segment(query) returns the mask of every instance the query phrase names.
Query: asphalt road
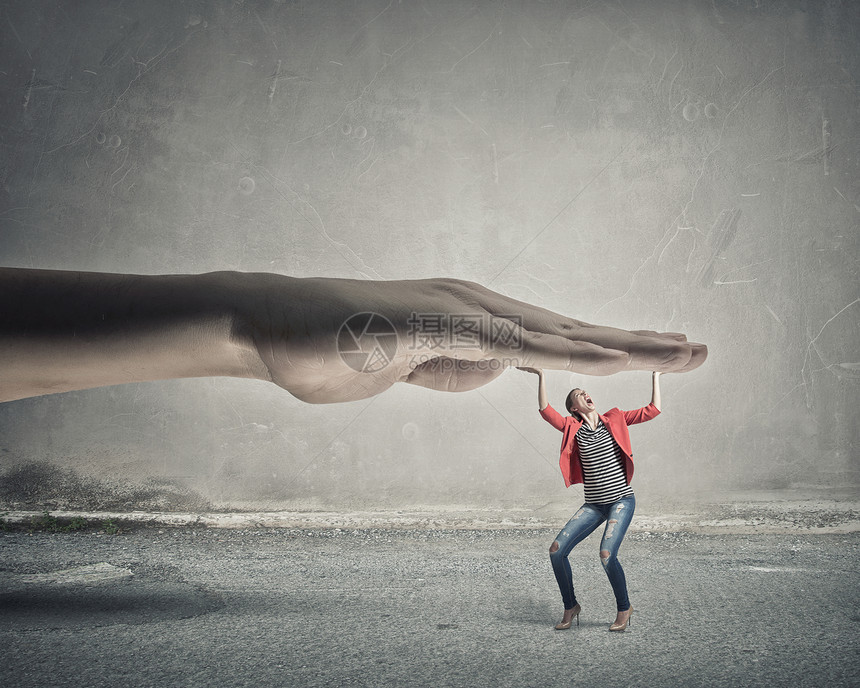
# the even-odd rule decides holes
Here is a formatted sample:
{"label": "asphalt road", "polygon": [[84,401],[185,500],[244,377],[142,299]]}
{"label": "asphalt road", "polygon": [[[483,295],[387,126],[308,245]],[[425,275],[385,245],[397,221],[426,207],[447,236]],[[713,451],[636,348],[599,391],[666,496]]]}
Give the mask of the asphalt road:
{"label": "asphalt road", "polygon": [[563,610],[546,554],[554,530],[339,530],[143,528],[127,534],[0,533],[0,686],[39,686],[717,686],[856,686],[860,684],[858,534],[734,535],[630,532],[621,550],[635,612],[629,632],[608,633],[614,614],[612,594],[598,559],[599,532],[594,534],[571,555],[583,610],[580,627],[559,633],[552,628]]}

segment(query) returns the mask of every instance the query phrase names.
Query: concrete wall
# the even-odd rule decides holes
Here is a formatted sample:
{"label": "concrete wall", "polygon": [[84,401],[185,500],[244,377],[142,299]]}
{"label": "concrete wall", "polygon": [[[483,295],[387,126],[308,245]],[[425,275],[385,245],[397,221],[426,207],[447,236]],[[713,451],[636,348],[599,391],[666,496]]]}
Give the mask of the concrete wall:
{"label": "concrete wall", "polygon": [[[745,0],[560,2],[360,1],[316,2],[20,2],[0,6],[0,106],[2,110],[0,261],[7,266],[145,273],[235,270],[378,279],[454,276],[595,324],[684,332],[711,347],[707,364],[689,375],[664,377],[664,414],[633,430],[637,493],[653,497],[727,487],[858,486],[858,220],[860,216],[860,3]],[[535,376],[511,370],[485,388],[455,396],[401,384],[370,401],[310,406],[265,383],[230,379],[181,380],[96,389],[0,405],[1,498],[7,505],[42,499],[158,508],[364,506],[539,504],[580,497],[563,487],[557,464],[560,435],[537,416]],[[549,377],[551,402],[559,409],[570,386],[585,386],[602,407],[632,408],[648,402],[650,377],[644,372],[595,379],[554,371]]]}

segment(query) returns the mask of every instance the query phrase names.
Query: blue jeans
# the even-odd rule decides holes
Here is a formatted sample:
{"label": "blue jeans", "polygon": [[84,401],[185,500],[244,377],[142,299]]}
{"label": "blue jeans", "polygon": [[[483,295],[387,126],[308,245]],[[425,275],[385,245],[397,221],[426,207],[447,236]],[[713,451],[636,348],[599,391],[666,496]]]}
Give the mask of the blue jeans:
{"label": "blue jeans", "polygon": [[584,503],[555,538],[559,549],[550,552],[551,563],[560,589],[565,609],[571,609],[577,605],[568,557],[573,548],[590,534],[602,523],[607,521],[600,547],[600,557],[615,595],[618,611],[625,611],[630,608],[624,572],[617,558],[617,553],[624,536],[632,519],[635,508],[635,497],[631,495],[607,504]]}

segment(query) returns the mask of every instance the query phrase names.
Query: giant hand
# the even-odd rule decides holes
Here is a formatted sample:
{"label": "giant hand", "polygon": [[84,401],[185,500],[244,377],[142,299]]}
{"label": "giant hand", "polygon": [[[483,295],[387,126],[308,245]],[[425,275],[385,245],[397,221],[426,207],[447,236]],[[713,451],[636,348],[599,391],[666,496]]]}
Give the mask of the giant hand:
{"label": "giant hand", "polygon": [[486,384],[512,365],[564,370],[602,376],[625,370],[689,371],[701,365],[708,353],[705,345],[688,343],[682,334],[630,331],[585,323],[497,293],[473,282],[446,278],[382,281],[325,278],[295,278],[266,273],[210,273],[202,275],[131,275],[0,268],[0,401],[119,383],[170,378],[220,375],[271,380],[305,402],[326,403],[363,399],[379,393],[400,381],[444,391],[465,391]]}
{"label": "giant hand", "polygon": [[[511,366],[527,366],[574,371],[594,375],[605,375],[627,370],[689,371],[701,364],[708,354],[705,345],[687,343],[684,335],[594,326],[497,293],[473,282],[445,278],[387,281],[309,278],[284,286],[284,297],[270,302],[270,308],[254,313],[254,341],[273,381],[307,402],[347,401],[372,396],[401,381],[444,391],[464,391],[485,385]],[[374,333],[356,342],[367,360],[366,373],[355,370],[364,359],[357,353],[350,366],[346,361],[353,335],[365,325]],[[389,322],[396,334],[396,345],[385,348]],[[353,319],[351,327],[343,325],[358,313],[375,314]],[[374,353],[387,357],[374,361]]]}

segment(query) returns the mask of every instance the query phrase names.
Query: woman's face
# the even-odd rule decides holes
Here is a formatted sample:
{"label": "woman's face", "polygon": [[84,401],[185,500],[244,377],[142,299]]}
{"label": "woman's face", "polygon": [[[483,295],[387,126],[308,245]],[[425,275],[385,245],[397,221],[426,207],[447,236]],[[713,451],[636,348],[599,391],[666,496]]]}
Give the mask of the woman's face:
{"label": "woman's face", "polygon": [[595,405],[590,395],[585,391],[579,388],[577,388],[571,391],[571,411],[586,414],[595,410]]}

